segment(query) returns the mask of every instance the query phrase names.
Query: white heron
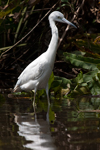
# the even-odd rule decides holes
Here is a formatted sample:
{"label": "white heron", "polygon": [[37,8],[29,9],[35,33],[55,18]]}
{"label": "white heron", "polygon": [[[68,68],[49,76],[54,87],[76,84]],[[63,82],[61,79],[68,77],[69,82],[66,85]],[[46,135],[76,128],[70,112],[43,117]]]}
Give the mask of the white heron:
{"label": "white heron", "polygon": [[53,69],[56,53],[57,49],[58,39],[58,30],[55,24],[56,20],[57,22],[66,23],[75,27],[76,29],[76,26],[70,22],[66,19],[65,19],[63,14],[62,13],[58,11],[55,11],[50,14],[48,20],[49,18],[50,28],[51,26],[52,37],[49,45],[47,51],[42,54],[36,59],[29,64],[23,71],[18,78],[18,80],[15,86],[13,91],[15,92],[26,91],[30,91],[34,90],[34,98],[33,102],[35,105],[35,98],[37,90],[44,89],[46,90],[47,97],[48,103],[48,105],[50,105],[49,96],[49,91],[48,82]]}

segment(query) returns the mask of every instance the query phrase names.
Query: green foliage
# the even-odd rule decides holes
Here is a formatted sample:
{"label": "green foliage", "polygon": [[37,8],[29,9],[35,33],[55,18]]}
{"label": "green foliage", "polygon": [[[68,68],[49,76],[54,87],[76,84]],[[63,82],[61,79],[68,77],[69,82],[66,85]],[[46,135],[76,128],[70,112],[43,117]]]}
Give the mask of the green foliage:
{"label": "green foliage", "polygon": [[[70,80],[63,77],[54,76],[53,71],[52,73],[49,80],[49,87],[50,91],[53,91],[54,93],[58,93],[58,97],[61,97],[62,89],[66,89],[71,85],[71,81]],[[37,91],[37,96],[38,100],[44,93],[45,95],[45,90],[43,89],[39,91]]]}
{"label": "green foliage", "polygon": [[48,82],[49,86],[49,90],[51,86],[51,85],[54,80],[54,76],[53,71],[49,79],[49,84]]}
{"label": "green foliage", "polygon": [[[54,80],[54,76],[53,71],[50,77],[48,85],[49,83],[49,90],[51,87],[51,85]],[[38,91],[37,92],[37,98],[40,98],[44,93],[45,95],[45,90],[43,89]]]}
{"label": "green foliage", "polygon": [[[25,1],[17,0],[19,1],[13,0],[11,1],[3,2],[2,6],[1,4],[0,15],[0,35],[1,33],[0,40],[0,47],[4,48],[2,52],[1,50],[1,53],[7,50],[6,49],[5,47],[10,46],[6,44],[10,43],[9,42],[13,44],[19,39],[24,36],[25,31],[24,33],[24,31],[27,29],[27,25],[28,21],[27,21],[30,16],[31,15],[32,15],[35,5],[37,4],[39,0],[35,0],[35,1],[30,3],[29,0],[23,0]],[[30,10],[27,9],[30,7]],[[7,34],[9,34],[8,38],[7,35]],[[10,39],[11,37],[12,35],[12,39]],[[9,32],[10,30],[10,34]]]}
{"label": "green foliage", "polygon": [[46,99],[46,101],[41,100],[43,101],[41,101],[39,98],[38,101],[38,106],[37,110],[38,112],[41,111],[47,111],[48,104]]}
{"label": "green foliage", "polygon": [[[81,3],[78,1],[61,0],[57,5],[55,8],[56,11],[57,7],[61,12],[64,12],[68,17],[71,21],[72,16],[77,16],[77,18],[73,18],[77,20],[76,24],[79,26],[79,30],[78,34],[73,35],[75,30],[69,30],[68,36],[63,41],[64,43],[61,50],[61,55],[64,49],[63,58],[63,59],[67,64],[71,64],[67,67],[72,68],[72,67],[79,68],[80,68],[80,72],[75,79],[70,79],[70,80],[63,77],[54,77],[53,72],[52,74],[49,81],[49,87],[50,91],[54,91],[54,93],[58,93],[61,94],[63,88],[64,89],[70,88],[71,93],[67,96],[74,97],[80,95],[89,94],[96,95],[100,94],[100,70],[100,34],[87,34],[87,32],[86,31],[89,25],[89,21],[84,18],[90,18],[89,13],[91,16],[91,13],[83,10],[82,9],[86,8],[86,10],[91,10],[87,8],[90,5],[87,0],[85,7],[81,7]],[[36,23],[41,20],[45,13],[44,9],[50,7],[50,5],[49,1],[44,1],[39,3],[39,0],[32,1],[26,0],[20,1],[22,0],[13,0],[9,1],[5,0],[6,1],[0,1],[1,8],[0,11],[0,48],[0,54],[1,54],[5,51],[11,47],[8,45],[12,45],[25,36],[32,29],[33,25],[36,26]],[[40,31],[40,32],[33,33],[32,36],[33,37],[29,36],[28,37],[24,43],[22,43],[12,50],[9,56],[12,59],[11,66],[6,66],[10,64],[6,61],[6,57],[7,55],[4,56],[1,62],[2,66],[5,67],[5,66],[11,69],[11,68],[15,68],[15,70],[17,70],[15,66],[16,65],[12,66],[17,59],[21,61],[17,65],[21,65],[20,63],[24,62],[22,58],[24,54],[25,51],[26,54],[27,49],[31,49],[31,45],[34,49],[31,55],[35,55],[33,54],[40,49],[40,48],[44,50],[41,46],[41,43],[45,43],[43,38],[48,36],[47,29],[45,25],[45,22],[43,22],[41,28],[39,25]],[[93,18],[93,19],[90,23],[91,27],[95,28],[95,24],[94,20],[96,21],[98,17]],[[39,91],[38,92],[38,97],[40,97],[46,92],[43,90]],[[26,63],[28,59],[32,57],[30,56],[26,57],[28,58],[24,57]],[[28,24],[29,22],[34,20],[31,25]],[[80,10],[78,15],[77,13],[80,6]],[[33,10],[36,15],[32,16],[33,12]],[[37,42],[37,45],[32,45],[32,44]],[[72,53],[64,52],[66,51],[70,51]],[[80,15],[80,12],[85,12]],[[60,33],[63,31],[64,32],[61,28]],[[84,16],[88,14],[88,17]],[[84,19],[84,21],[80,21],[80,20]],[[98,13],[95,12],[93,15]],[[34,19],[32,20],[32,17],[34,17]],[[84,24],[80,22],[85,22]],[[38,54],[42,53],[40,52],[40,50]],[[67,39],[68,42],[66,42],[66,39]],[[70,38],[69,36],[70,34],[71,36]],[[34,40],[36,37],[36,41]],[[30,44],[29,48],[28,44]],[[93,8],[95,8],[94,5]],[[34,9],[36,8],[37,10]],[[22,51],[19,50],[21,49]]]}
{"label": "green foliage", "polygon": [[89,95],[89,94],[94,95],[100,95],[100,79],[99,77],[100,71],[98,70],[99,71],[95,70],[97,71],[92,71],[85,74],[84,75],[81,71],[76,78],[72,80],[71,89],[71,93],[67,96],[73,98],[74,98],[78,96]]}
{"label": "green foliage", "polygon": [[67,86],[67,84],[71,84],[71,81],[63,77],[61,77],[55,76],[54,78],[54,82],[52,84],[52,88],[55,88],[60,86],[62,88],[66,88]]}
{"label": "green foliage", "polygon": [[4,9],[0,11],[0,18],[6,17],[9,13],[13,13],[11,12],[18,7],[21,3],[21,1],[20,0],[14,1],[16,0],[13,0],[11,1],[4,6],[6,7],[2,8]]}
{"label": "green foliage", "polygon": [[64,53],[64,60],[67,61],[68,61],[73,65],[77,67],[82,68],[89,70],[93,70],[97,69],[97,65],[99,65],[100,63],[100,59],[96,59],[89,57],[87,57],[80,55],[68,53],[66,53],[68,52]]}
{"label": "green foliage", "polygon": [[[69,95],[67,96],[73,98],[78,96],[89,95],[87,94],[96,95],[100,95],[100,50],[100,45],[99,40],[100,42],[100,37],[98,36],[97,38],[96,34],[91,34],[93,35],[87,34],[83,34],[84,38],[78,35],[75,42],[73,42],[76,47],[78,50],[77,52],[77,50],[71,53],[65,52],[63,54],[63,58],[66,62],[71,64],[71,67],[75,67],[80,68],[81,71],[80,72],[77,76],[77,77],[71,80],[71,91]],[[72,42],[72,39],[69,41]],[[88,40],[87,38],[88,36]],[[82,38],[84,39],[81,39]]]}
{"label": "green foliage", "polygon": [[61,0],[61,2],[67,3],[69,1],[67,0]]}
{"label": "green foliage", "polygon": [[[95,53],[93,54],[99,53],[100,47],[100,45],[95,42],[97,41],[92,42],[94,41],[88,41],[86,38],[85,40],[79,39],[78,41],[77,39],[75,43],[77,47],[83,49],[87,49],[87,53],[89,49],[89,52],[93,53],[91,54]],[[93,40],[93,39],[92,38],[92,40]],[[83,48],[83,46],[84,46],[84,47]],[[90,51],[90,50],[91,50],[92,51]],[[100,59],[100,56],[99,57]]]}
{"label": "green foliage", "polygon": [[63,77],[60,77],[56,76],[55,75],[54,80],[51,85],[51,90],[53,90],[56,96],[56,97],[60,98],[62,96],[63,92],[66,93],[70,91],[68,90],[62,91],[62,89],[68,89],[71,83],[71,81]]}
{"label": "green foliage", "polygon": [[54,123],[55,119],[55,115],[54,110],[53,112],[50,106],[49,113],[49,121],[52,123]]}

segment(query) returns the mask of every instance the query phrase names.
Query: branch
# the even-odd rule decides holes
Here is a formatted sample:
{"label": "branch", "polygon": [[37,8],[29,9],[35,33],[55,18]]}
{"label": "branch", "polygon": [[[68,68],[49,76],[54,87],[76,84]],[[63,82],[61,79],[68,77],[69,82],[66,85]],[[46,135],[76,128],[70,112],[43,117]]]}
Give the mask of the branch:
{"label": "branch", "polygon": [[59,1],[58,2],[51,7],[51,8],[45,15],[33,28],[21,39],[7,50],[1,54],[1,57],[7,52],[9,51],[17,45],[23,40],[36,28],[42,21],[51,11],[56,5]]}
{"label": "branch", "polygon": [[[73,20],[77,17],[80,10],[83,6],[85,1],[86,0],[83,0],[81,6],[80,4],[80,8],[79,6],[78,8],[74,14],[73,18],[72,18],[71,22],[73,22]],[[69,26],[71,25],[68,25],[65,30],[62,36],[59,41],[58,46],[59,47],[66,34],[66,32],[69,30]]]}

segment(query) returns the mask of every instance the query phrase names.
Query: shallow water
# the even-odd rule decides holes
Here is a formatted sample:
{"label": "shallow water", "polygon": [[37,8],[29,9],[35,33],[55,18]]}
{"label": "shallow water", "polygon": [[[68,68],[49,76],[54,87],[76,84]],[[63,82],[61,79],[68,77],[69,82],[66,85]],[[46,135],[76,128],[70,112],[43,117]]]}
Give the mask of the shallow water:
{"label": "shallow water", "polygon": [[19,95],[13,96],[12,94],[8,94],[4,92],[0,94],[0,150],[12,150],[10,149],[17,150],[60,150],[99,150],[100,148],[100,110],[99,112],[100,104],[100,98],[83,98],[71,101],[71,102],[67,99],[60,100],[55,98],[51,97],[51,106],[49,109],[47,106],[47,102],[46,97],[43,97],[42,100],[36,100],[36,114],[34,114],[32,103],[30,96],[26,95]]}

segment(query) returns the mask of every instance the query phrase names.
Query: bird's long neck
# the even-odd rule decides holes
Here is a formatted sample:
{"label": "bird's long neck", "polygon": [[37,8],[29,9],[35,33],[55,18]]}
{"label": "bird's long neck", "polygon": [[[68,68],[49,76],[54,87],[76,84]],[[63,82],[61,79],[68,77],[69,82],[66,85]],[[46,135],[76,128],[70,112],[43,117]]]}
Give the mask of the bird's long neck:
{"label": "bird's long neck", "polygon": [[54,21],[53,20],[49,20],[52,34],[52,37],[48,48],[46,53],[47,55],[48,62],[50,63],[51,69],[53,69],[55,59],[56,55],[57,48],[58,42],[58,30],[56,26]]}

